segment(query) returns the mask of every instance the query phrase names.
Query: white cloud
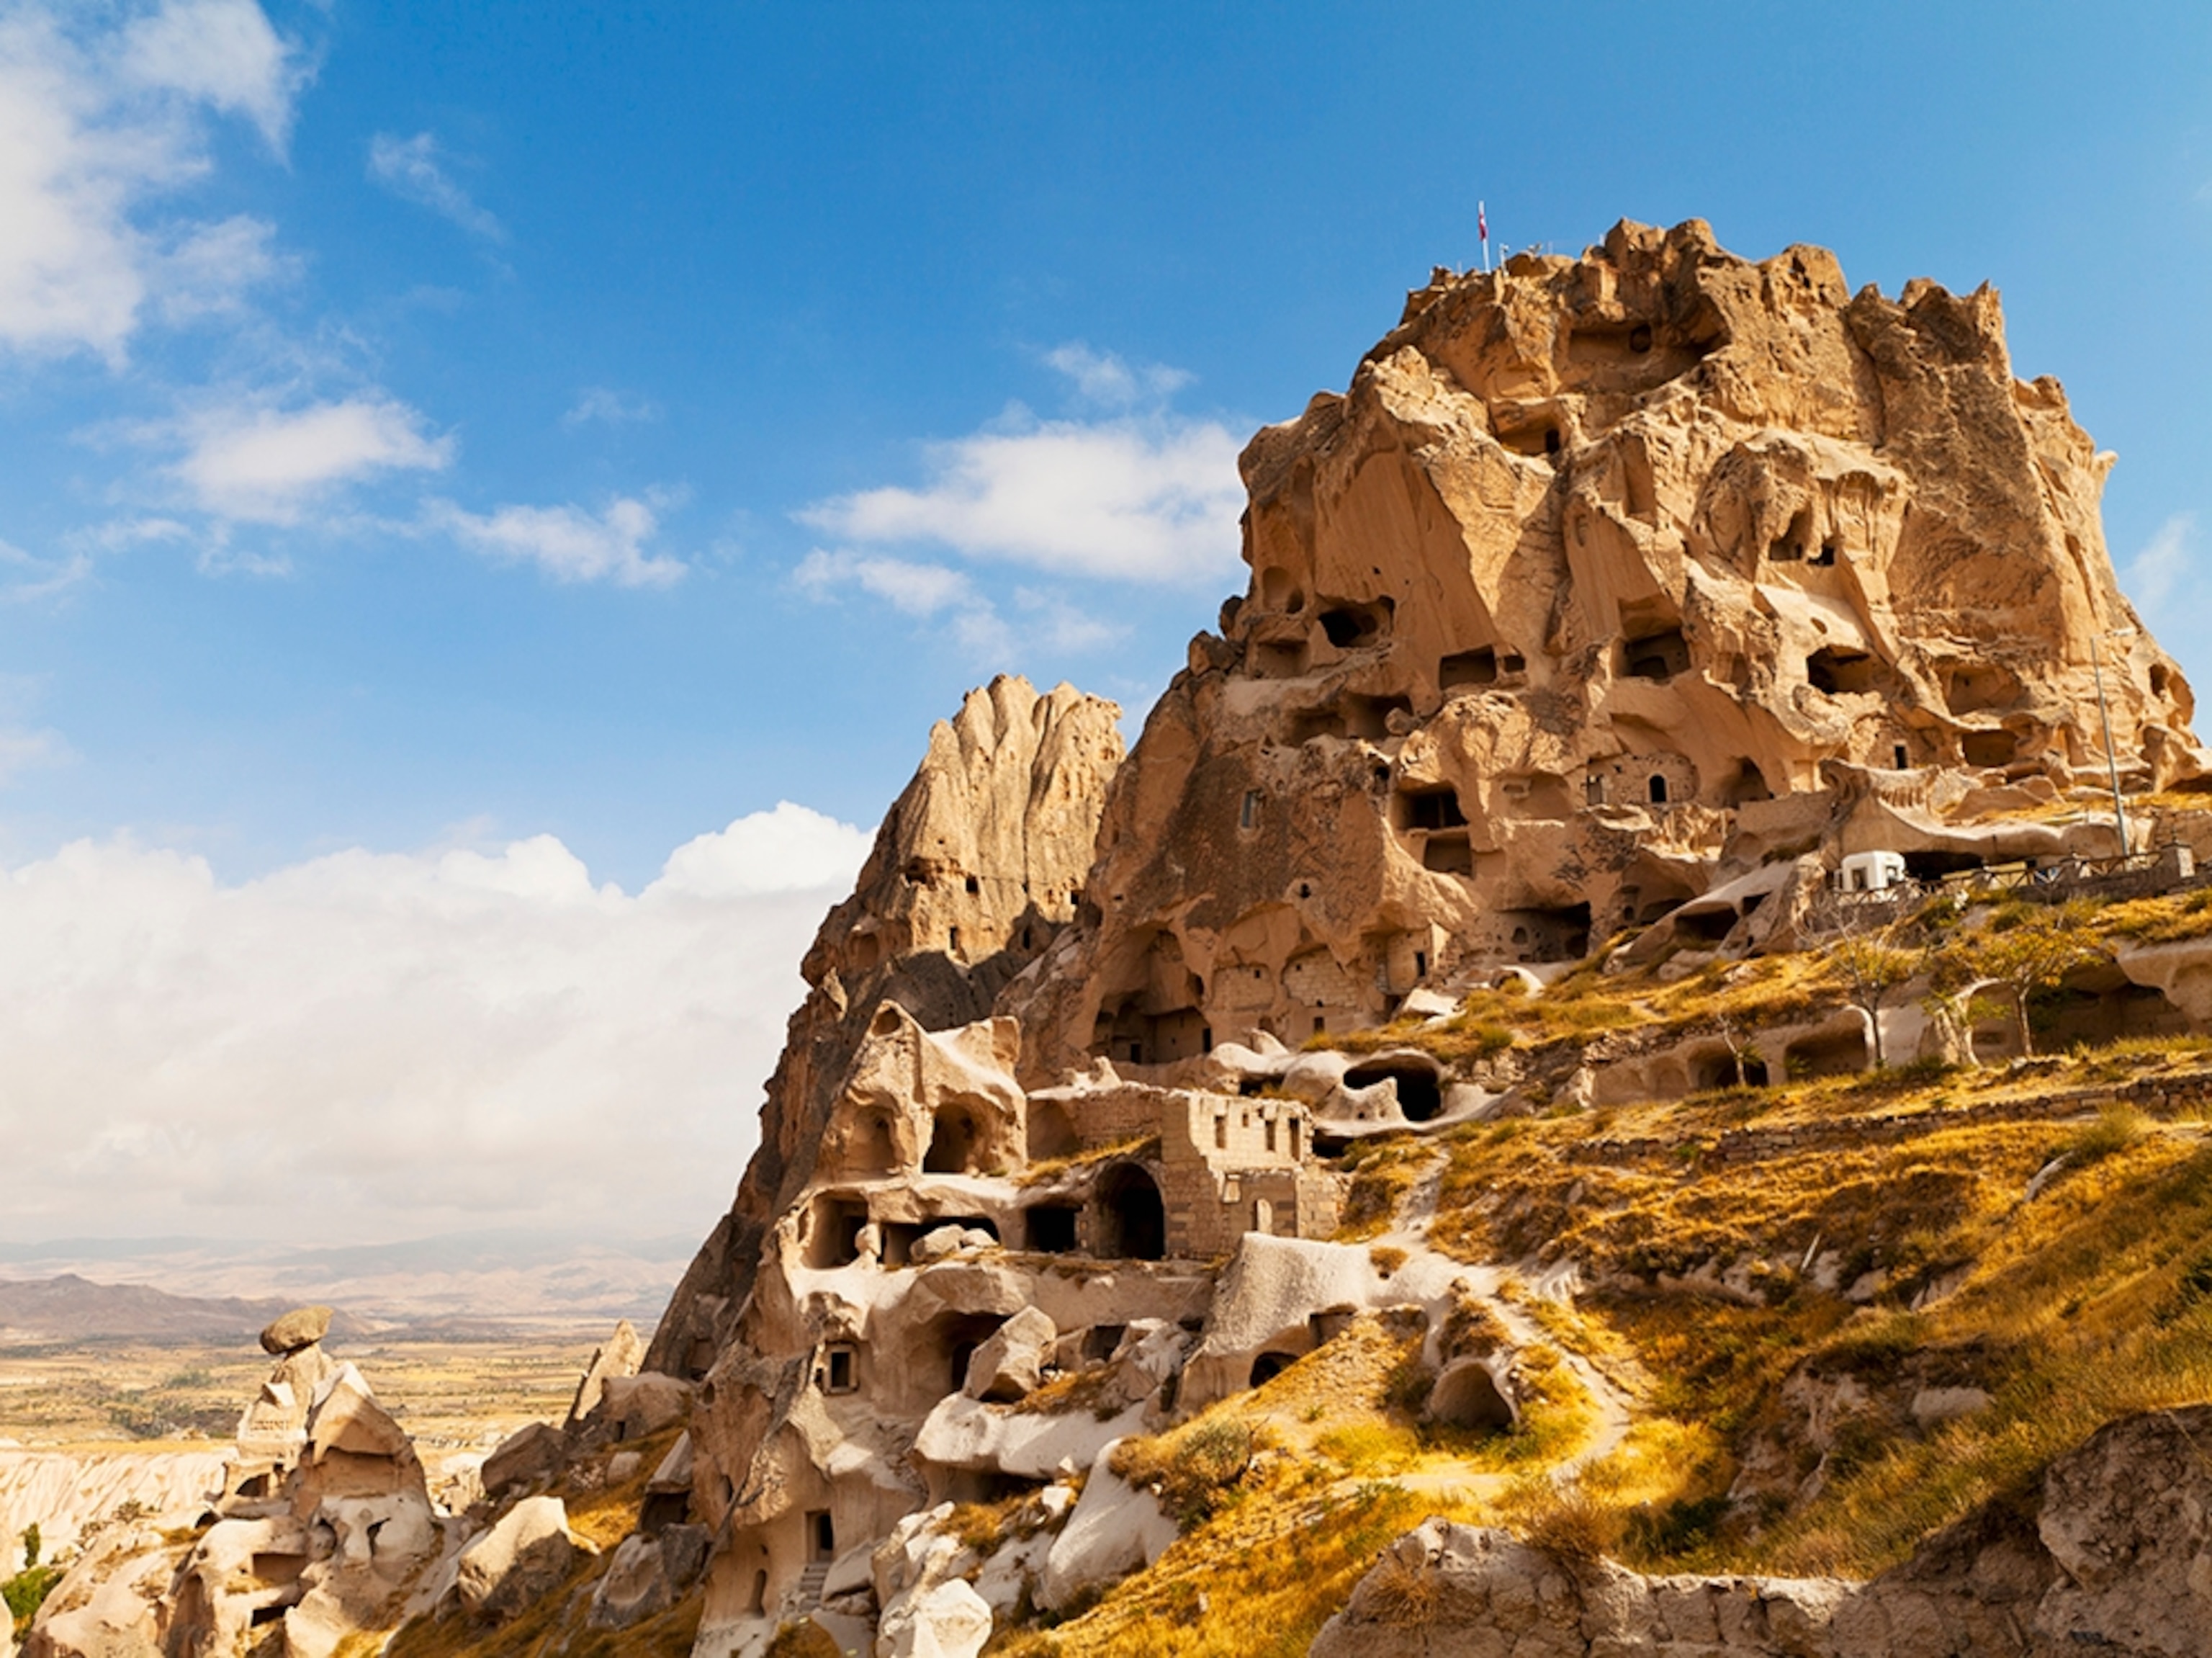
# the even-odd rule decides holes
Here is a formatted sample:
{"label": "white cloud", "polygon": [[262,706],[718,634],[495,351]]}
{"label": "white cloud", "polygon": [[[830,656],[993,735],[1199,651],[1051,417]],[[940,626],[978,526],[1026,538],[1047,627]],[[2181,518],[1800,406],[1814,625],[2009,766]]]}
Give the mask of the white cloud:
{"label": "white cloud", "polygon": [[[211,311],[273,269],[263,229],[259,256],[226,269],[206,257],[216,247],[204,238],[225,229],[154,215],[163,195],[205,174],[206,117],[210,112],[246,117],[281,151],[302,73],[253,0],[172,0],[126,13],[118,25],[114,9],[17,4],[0,11],[0,348],[56,355],[86,349],[118,363],[151,304],[173,319]],[[240,252],[247,221],[229,221],[228,249]]]}
{"label": "white cloud", "polygon": [[61,764],[73,757],[70,747],[59,734],[50,729],[27,728],[0,724],[0,785],[11,782],[16,774],[29,768]]}
{"label": "white cloud", "polygon": [[1068,342],[1044,354],[1045,363],[1071,379],[1083,396],[1096,402],[1121,408],[1139,402],[1164,400],[1192,381],[1188,372],[1161,364],[1132,366],[1117,354],[1099,352],[1080,342]]}
{"label": "white cloud", "polygon": [[813,597],[828,598],[838,587],[854,586],[881,598],[908,615],[927,619],[950,607],[972,607],[986,604],[966,574],[946,566],[817,548],[793,571],[794,582]]}
{"label": "white cloud", "polygon": [[2191,546],[2195,525],[2194,515],[2185,511],[2167,517],[2142,551],[2126,566],[2126,582],[2132,597],[2148,611],[2163,607],[2191,570],[2192,559]]}
{"label": "white cloud", "polygon": [[254,0],[166,0],[153,13],[132,19],[123,30],[118,62],[123,80],[147,90],[172,92],[228,113],[245,116],[258,127],[272,149],[283,153],[288,138],[295,96],[307,77]]}
{"label": "white cloud", "polygon": [[431,210],[471,234],[493,241],[503,241],[507,232],[495,216],[476,204],[447,174],[439,159],[439,146],[434,136],[426,131],[405,140],[385,132],[375,135],[370,147],[367,176],[400,198]]}
{"label": "white cloud", "polygon": [[245,291],[290,271],[295,262],[278,256],[274,248],[274,226],[244,215],[188,229],[175,244],[155,256],[152,294],[163,320],[175,324],[204,316],[234,314],[243,308]]}
{"label": "white cloud", "polygon": [[658,532],[658,516],[647,501],[618,497],[598,515],[572,503],[551,507],[503,506],[487,515],[472,514],[447,501],[433,501],[424,509],[427,527],[449,534],[470,550],[498,560],[532,562],[557,582],[570,582],[609,580],[620,586],[668,586],[683,578],[688,568],[680,558],[647,553],[647,546]]}
{"label": "white cloud", "polygon": [[988,667],[1004,667],[1027,644],[1063,652],[1092,651],[1127,637],[1127,626],[1103,620],[1056,594],[1018,587],[1012,595],[1017,619],[1011,621],[967,573],[947,566],[850,552],[816,549],[793,570],[793,583],[811,597],[825,601],[836,599],[841,590],[857,589],[885,601],[901,613],[944,630],[972,658]]}
{"label": "white cloud", "polygon": [[185,453],[167,470],[185,485],[198,506],[223,518],[276,524],[294,524],[307,507],[343,486],[388,471],[440,471],[450,463],[453,439],[428,435],[419,412],[388,396],[366,394],[287,411],[251,400],[212,406],[170,424],[144,429],[140,436],[155,442],[182,442]]}
{"label": "white cloud", "polygon": [[1060,574],[1159,582],[1214,583],[1236,567],[1243,493],[1235,464],[1240,444],[1224,425],[1158,415],[1093,422],[1040,422],[1016,413],[1008,430],[988,430],[930,448],[931,480],[924,488],[884,487],[836,497],[801,511],[800,520],[852,542],[882,545],[931,544],[975,558],[1012,560]]}
{"label": "white cloud", "polygon": [[0,541],[0,602],[23,602],[46,597],[75,585],[89,575],[93,564],[88,554],[79,547],[55,559],[41,559],[4,541]]}
{"label": "white cloud", "polygon": [[561,841],[544,835],[494,850],[385,855],[350,850],[226,886],[197,857],[125,841],[82,842],[0,875],[0,1050],[9,1057],[0,1101],[0,1143],[12,1146],[3,1225],[18,1236],[185,1231],[323,1241],[412,1234],[449,1225],[544,1222],[652,1232],[703,1226],[722,1208],[750,1147],[755,1106],[801,987],[794,969],[826,906],[847,890],[869,841],[864,832],[787,803],[682,846],[640,895],[599,885]]}
{"label": "white cloud", "polygon": [[785,889],[848,886],[869,850],[872,834],[789,802],[780,802],[775,808],[737,820],[726,829],[694,838],[669,855],[660,877],[645,891],[647,901],[741,899]]}
{"label": "white cloud", "polygon": [[562,425],[573,428],[593,422],[615,424],[657,421],[661,412],[657,405],[641,398],[633,398],[607,387],[586,387],[575,405],[562,416]]}

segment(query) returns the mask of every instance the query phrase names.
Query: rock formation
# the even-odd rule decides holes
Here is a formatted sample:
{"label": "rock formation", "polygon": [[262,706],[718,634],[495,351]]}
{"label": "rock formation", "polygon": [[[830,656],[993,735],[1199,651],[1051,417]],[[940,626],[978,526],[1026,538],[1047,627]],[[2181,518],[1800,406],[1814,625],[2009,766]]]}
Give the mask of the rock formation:
{"label": "rock formation", "polygon": [[732,1210],[703,1245],[656,1332],[647,1367],[691,1377],[703,1375],[734,1326],[769,1231],[812,1175],[831,1101],[879,1005],[893,1002],[932,1031],[982,1018],[1008,980],[1042,953],[1073,916],[1089,863],[1106,784],[1122,756],[1116,705],[1062,686],[1042,697],[1020,679],[1002,677],[968,697],[956,718],[933,727],[923,765],[886,815],[851,897],[830,913],[801,966],[810,992],[790,1021],[785,1051],[769,1086],[760,1149],[745,1172]]}
{"label": "rock formation", "polygon": [[[1788,946],[1844,857],[1880,849],[1926,875],[2002,858],[2098,856],[2120,850],[2107,821],[2040,810],[2100,781],[2100,689],[2129,787],[2189,787],[2202,776],[2188,687],[2118,593],[2097,519],[2104,471],[2055,382],[2012,380],[1994,294],[1849,292],[1832,255],[1802,247],[1753,265],[1692,222],[1666,233],[1624,223],[1579,259],[1522,256],[1498,273],[1437,274],[1352,380],[1246,448],[1248,591],[1201,637],[1122,764],[1110,705],[1003,680],[968,699],[885,822],[854,894],[824,922],[738,1198],[678,1289],[645,1366],[699,1384],[682,1472],[661,1489],[713,1537],[699,1652],[756,1654],[791,1616],[879,1651],[975,1651],[1015,1604],[1060,1605],[1164,1548],[1173,1523],[1111,1471],[1109,1446],[1246,1388],[1370,1314],[1412,1321],[1432,1417],[1462,1427],[1510,1427],[1525,1319],[1407,1234],[1395,1276],[1334,1243],[1341,1179],[1316,1153],[1409,1122],[1437,1128],[1493,1110],[1498,1094],[1423,1052],[1293,1053],[1311,1035],[1451,1010],[1467,986],[1514,974],[1531,984],[1615,934],[1732,954]],[[945,1531],[952,1501],[1019,1497],[1029,1530],[981,1557]],[[1577,1100],[1695,1080],[1681,1058],[1642,1057],[1567,1090]],[[1775,1037],[1774,1064],[1865,1041],[1856,1012]]]}
{"label": "rock formation", "polygon": [[412,1443],[353,1365],[335,1360],[319,1345],[331,1320],[327,1307],[285,1314],[261,1333],[261,1345],[278,1361],[244,1415],[221,1490],[183,1509],[106,1528],[94,1539],[41,1609],[25,1649],[31,1658],[100,1658],[161,1652],[171,1658],[230,1658],[273,1635],[286,1658],[322,1658],[362,1631],[398,1627],[424,1571],[445,1552],[449,1540]]}
{"label": "rock formation", "polygon": [[1174,1062],[1257,1028],[1286,1040],[1380,1021],[1417,989],[1507,964],[1565,961],[1790,852],[1895,848],[1929,873],[2001,858],[2115,850],[2108,828],[1974,820],[2103,780],[2100,677],[2124,783],[2160,788],[2199,775],[2189,688],[2115,586],[2097,509],[2106,469],[2053,381],[2012,379],[1994,292],[1958,297],[1917,281],[1898,299],[1848,290],[1832,254],[1799,246],[1756,265],[1723,252],[1695,220],[1665,233],[1623,222],[1580,259],[1518,255],[1498,273],[1437,274],[1339,395],[1320,394],[1297,420],[1261,430],[1243,452],[1250,586],[1197,641],[1112,789],[1080,923],[1047,974],[1016,993],[1030,1071],[1045,1075],[1103,1053],[1120,1064]]}

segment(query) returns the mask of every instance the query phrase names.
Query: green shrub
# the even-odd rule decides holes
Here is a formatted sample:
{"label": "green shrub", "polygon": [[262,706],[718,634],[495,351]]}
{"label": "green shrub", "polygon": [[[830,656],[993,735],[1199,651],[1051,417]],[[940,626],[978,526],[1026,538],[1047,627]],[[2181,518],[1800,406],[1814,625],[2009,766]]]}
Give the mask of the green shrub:
{"label": "green shrub", "polygon": [[3,1600],[19,1637],[27,1630],[30,1621],[64,1574],[59,1565],[33,1565],[0,1584],[0,1600]]}

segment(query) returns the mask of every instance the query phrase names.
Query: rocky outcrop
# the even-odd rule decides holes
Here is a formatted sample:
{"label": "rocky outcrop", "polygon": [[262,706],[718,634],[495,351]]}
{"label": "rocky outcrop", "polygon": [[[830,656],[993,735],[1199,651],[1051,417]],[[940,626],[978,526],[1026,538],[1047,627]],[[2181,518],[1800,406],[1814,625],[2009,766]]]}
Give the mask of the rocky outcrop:
{"label": "rocky outcrop", "polygon": [[[1832,254],[1799,246],[1757,264],[1725,253],[1697,220],[1665,232],[1624,222],[1579,259],[1520,255],[1498,273],[1437,274],[1338,394],[1256,436],[1243,454],[1249,587],[1197,641],[1112,789],[1079,927],[1003,1008],[1022,1016],[1032,1077],[1109,1054],[1117,1064],[1173,1063],[1256,1028],[1286,1039],[1379,1021],[1416,990],[1509,964],[1573,960],[1622,927],[1651,921],[1778,856],[1893,848],[1938,869],[2011,857],[2112,850],[2109,821],[2067,828],[2002,813],[2095,780],[2100,677],[2125,781],[2138,789],[2197,775],[2191,691],[2116,588],[2097,513],[2105,469],[2054,381],[2012,378],[1996,296],[1912,283],[1898,300],[1848,289]],[[1771,926],[1748,902],[1699,929],[1714,943]]]}
{"label": "rocky outcrop", "polygon": [[41,1608],[25,1649],[31,1658],[100,1658],[161,1652],[171,1658],[231,1658],[267,1640],[289,1658],[323,1658],[365,1631],[397,1628],[423,1576],[451,1541],[412,1442],[355,1366],[334,1359],[319,1346],[329,1309],[310,1308],[276,1320],[262,1338],[278,1361],[242,1418],[236,1448],[220,1485],[184,1509],[100,1529]]}
{"label": "rocky outcrop", "polygon": [[637,1375],[643,1362],[647,1347],[629,1320],[619,1320],[609,1340],[594,1352],[574,1397],[566,1425],[570,1431],[598,1409],[608,1382]]}
{"label": "rocky outcrop", "polygon": [[1738,1577],[1644,1577],[1606,1561],[1564,1561],[1504,1533],[1433,1521],[1393,1543],[1313,1645],[1314,1658],[1500,1658],[1534,1651],[1576,1658],[2046,1658],[2088,1649],[2123,1658],[2184,1658],[2205,1652],[2212,1611],[2212,1472],[2202,1448],[2212,1434],[2212,1405],[2116,1420],[2049,1468],[2027,1513],[2000,1501],[1932,1538],[1908,1563],[1869,1582]]}
{"label": "rocky outcrop", "polygon": [[1024,680],[1002,676],[967,698],[957,716],[932,728],[927,757],[884,819],[852,896],[827,917],[801,966],[810,993],[789,1024],[786,1049],[768,1088],[760,1149],[746,1169],[732,1209],[705,1242],[657,1328],[646,1367],[682,1376],[702,1376],[724,1344],[748,1295],[766,1233],[814,1173],[831,1101],[879,1007],[892,1003],[932,1032],[981,1019],[1008,980],[1042,953],[1075,912],[1108,782],[1122,757],[1118,706],[1062,686],[1042,697]]}
{"label": "rocky outcrop", "polygon": [[[145,1454],[137,1452],[81,1453],[0,1448],[0,1551],[5,1551],[33,1523],[40,1526],[48,1549],[57,1551],[87,1543],[107,1518],[120,1510],[150,1515],[201,1509],[222,1490],[229,1453],[223,1449]],[[20,1560],[11,1554],[0,1563],[0,1576],[11,1572]]]}
{"label": "rocky outcrop", "polygon": [[566,1508],[560,1497],[546,1495],[527,1497],[515,1505],[459,1554],[455,1585],[459,1604],[470,1613],[502,1621],[526,1609],[562,1582],[578,1553],[578,1543],[568,1527]]}

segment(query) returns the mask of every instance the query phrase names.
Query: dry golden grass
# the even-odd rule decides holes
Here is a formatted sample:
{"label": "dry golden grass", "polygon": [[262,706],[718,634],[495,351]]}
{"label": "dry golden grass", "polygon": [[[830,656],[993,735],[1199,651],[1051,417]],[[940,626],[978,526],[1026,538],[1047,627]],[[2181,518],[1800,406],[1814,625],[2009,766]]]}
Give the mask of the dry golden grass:
{"label": "dry golden grass", "polygon": [[1144,1158],[1158,1155],[1159,1138],[1156,1137],[1133,1138],[1056,1157],[1028,1163],[1016,1178],[1018,1184],[1025,1187],[1048,1183],[1068,1171],[1122,1157]]}
{"label": "dry golden grass", "polygon": [[1340,1241],[1360,1241],[1388,1229],[1401,1202],[1437,1155],[1431,1143],[1408,1134],[1391,1134],[1355,1141],[1346,1150],[1338,1166],[1352,1176],[1336,1239]]}
{"label": "dry golden grass", "polygon": [[1084,1614],[1054,1628],[1002,1631],[985,1650],[996,1658],[1301,1658],[1327,1619],[1340,1609],[1385,1544],[1434,1513],[1473,1519],[1479,1511],[1379,1482],[1346,1486],[1315,1478],[1309,1469],[1285,1462],[1275,1466],[1244,1501],[1176,1543],[1152,1570],[1120,1583]]}
{"label": "dry golden grass", "polygon": [[2124,937],[2150,943],[2179,942],[2212,935],[2212,888],[2108,905],[2096,914],[2099,931],[2108,937]]}
{"label": "dry golden grass", "polygon": [[577,1630],[571,1598],[598,1575],[601,1564],[595,1561],[579,1567],[563,1584],[511,1623],[495,1630],[458,1611],[443,1618],[421,1618],[410,1622],[382,1649],[387,1658],[538,1658],[557,1651],[571,1658],[690,1658],[703,1606],[702,1593],[696,1590],[668,1610],[628,1630],[614,1632]]}
{"label": "dry golden grass", "polygon": [[[1631,1354],[1650,1382],[1644,1417],[1621,1447],[1583,1474],[1583,1494],[1618,1512],[1620,1547],[1652,1567],[1870,1572],[1898,1560],[1930,1531],[2028,1480],[2045,1463],[2119,1414],[2212,1397],[2212,1149],[2194,1125],[2160,1125],[2122,1106],[2086,1124],[2038,1121],[1940,1126],[1895,1143],[1830,1143],[1725,1165],[1709,1157],[1711,1106],[1695,1103],[1620,1113],[1614,1134],[1680,1137],[1677,1150],[1622,1167],[1570,1156],[1583,1125],[1570,1121],[1490,1125],[1455,1135],[1434,1240],[1470,1259],[1568,1256],[1615,1289],[1584,1297],[1574,1317],[1545,1314],[1547,1334],[1581,1352]],[[1760,1535],[1748,1534],[1722,1503],[1747,1435],[1774,1418],[1781,1382],[1807,1360],[1882,1375],[1917,1352],[1971,1356],[1992,1406],[1929,1431],[1901,1433],[1833,1460],[1821,1495]],[[2171,1062],[2171,1044],[2084,1056],[2025,1075],[1990,1073],[1976,1099],[2071,1087]],[[1839,1252],[1844,1283],[1877,1269],[1887,1283],[1875,1310],[1860,1310],[1800,1277],[1808,1255]],[[1866,1095],[1829,1083],[1775,1091],[1778,1119],[1813,1120]],[[1904,1115],[1972,1086],[1976,1077],[1892,1078],[1879,1109]],[[1654,1281],[1689,1279],[1699,1268],[1735,1271],[1747,1296],[1664,1292]],[[2069,1161],[2033,1204],[2023,1200],[2029,1178],[2063,1152]],[[1905,1303],[1935,1283],[1957,1290],[1917,1314]]]}

